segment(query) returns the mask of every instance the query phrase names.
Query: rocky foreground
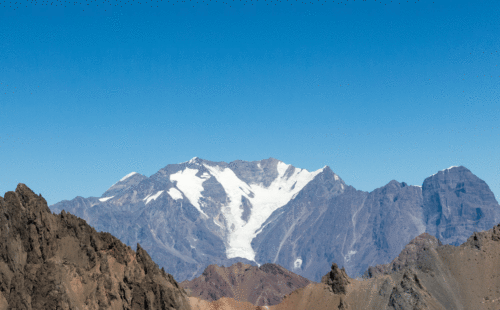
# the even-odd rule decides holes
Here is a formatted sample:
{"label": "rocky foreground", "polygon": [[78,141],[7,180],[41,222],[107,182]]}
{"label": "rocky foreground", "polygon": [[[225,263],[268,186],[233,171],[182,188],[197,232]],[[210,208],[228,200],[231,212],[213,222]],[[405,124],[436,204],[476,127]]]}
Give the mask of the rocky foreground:
{"label": "rocky foreground", "polygon": [[83,220],[65,212],[55,215],[51,213],[44,198],[34,193],[24,184],[19,184],[14,192],[7,192],[4,198],[0,197],[0,309],[138,309],[191,309],[187,294],[170,275],[159,269],[146,252],[138,244],[136,252],[108,233],[98,233]]}

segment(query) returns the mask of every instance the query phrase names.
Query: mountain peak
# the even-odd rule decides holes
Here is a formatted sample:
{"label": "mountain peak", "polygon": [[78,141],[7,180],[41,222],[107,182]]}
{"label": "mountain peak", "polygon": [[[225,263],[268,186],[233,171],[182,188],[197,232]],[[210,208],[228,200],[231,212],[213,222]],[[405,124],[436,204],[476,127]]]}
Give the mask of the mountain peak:
{"label": "mountain peak", "polygon": [[202,159],[198,157],[193,157],[193,158],[186,162],[184,163],[191,164],[199,163],[203,162],[203,159]]}
{"label": "mountain peak", "polygon": [[470,170],[463,166],[450,166],[450,167],[439,171],[430,176],[431,177],[435,176],[439,174],[448,173],[465,172],[470,172]]}
{"label": "mountain peak", "polygon": [[[451,167],[440,171],[424,180],[422,189],[423,191],[424,215],[426,219],[427,225],[431,224],[428,230],[429,233],[437,237],[446,244],[451,244],[458,245],[467,238],[471,230],[483,230],[491,228],[498,221],[498,204],[493,194],[487,184],[462,165],[457,167]],[[468,221],[463,223],[464,218]]]}

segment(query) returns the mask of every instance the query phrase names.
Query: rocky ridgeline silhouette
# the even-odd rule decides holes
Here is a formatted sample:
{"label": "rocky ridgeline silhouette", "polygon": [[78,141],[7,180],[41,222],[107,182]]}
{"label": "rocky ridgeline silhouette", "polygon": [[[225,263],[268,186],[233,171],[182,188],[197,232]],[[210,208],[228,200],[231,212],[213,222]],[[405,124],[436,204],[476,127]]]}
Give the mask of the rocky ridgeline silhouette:
{"label": "rocky ridgeline silhouette", "polygon": [[44,198],[34,193],[24,184],[19,184],[14,192],[7,192],[4,198],[0,197],[0,309],[187,309],[191,309],[186,292],[181,288],[172,276],[159,269],[146,252],[138,244],[136,252],[108,233],[98,233],[83,220],[63,211],[58,216],[51,213]]}

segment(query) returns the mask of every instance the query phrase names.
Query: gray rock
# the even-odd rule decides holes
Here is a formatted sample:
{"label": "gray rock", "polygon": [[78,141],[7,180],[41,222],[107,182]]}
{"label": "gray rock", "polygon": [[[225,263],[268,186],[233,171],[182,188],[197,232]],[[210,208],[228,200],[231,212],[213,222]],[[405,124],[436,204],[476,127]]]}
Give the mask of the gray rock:
{"label": "gray rock", "polygon": [[424,300],[423,294],[426,294],[426,289],[422,285],[419,279],[417,274],[413,272],[408,268],[404,273],[402,279],[393,289],[389,299],[389,305],[390,309],[401,310],[418,310],[427,309],[427,306]]}
{"label": "gray rock", "polygon": [[125,179],[114,184],[105,192],[103,194],[100,198],[115,196],[131,187],[132,187],[138,184],[144,180],[148,178],[147,177],[141,174],[135,173],[135,174]]}
{"label": "gray rock", "polygon": [[436,236],[439,240],[445,244],[460,245],[475,231],[487,230],[493,227],[500,219],[499,206],[493,194],[486,183],[470,172],[467,168],[461,166],[443,170],[426,179],[423,184],[424,214],[427,230],[432,235]]}

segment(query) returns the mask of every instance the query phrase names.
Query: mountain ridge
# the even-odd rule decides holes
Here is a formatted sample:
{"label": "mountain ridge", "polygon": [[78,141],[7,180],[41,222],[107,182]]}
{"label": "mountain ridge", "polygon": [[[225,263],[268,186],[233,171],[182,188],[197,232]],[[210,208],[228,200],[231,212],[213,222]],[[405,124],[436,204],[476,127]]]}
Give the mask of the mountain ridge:
{"label": "mountain ridge", "polygon": [[41,195],[37,195],[24,184],[20,183],[14,192],[10,191],[0,198],[0,262],[0,309],[98,309],[102,308],[115,309],[191,309],[187,295],[171,275],[166,273],[153,262],[147,252],[138,244],[136,252],[105,231],[99,233],[82,219],[63,211],[58,215],[52,214],[45,200]]}
{"label": "mountain ridge", "polygon": [[[167,165],[148,178],[121,190],[117,196],[104,202],[82,198],[61,202],[50,207],[56,213],[63,209],[81,216],[99,230],[112,232],[130,246],[140,242],[159,263],[181,280],[194,279],[210,264],[228,265],[230,261],[258,264],[276,263],[313,281],[319,281],[333,260],[344,267],[350,276],[360,276],[369,266],[388,263],[398,254],[411,239],[426,231],[436,235],[445,242],[463,242],[473,230],[482,230],[492,227],[496,219],[500,220],[500,207],[486,184],[464,167],[454,167],[443,170],[424,180],[422,188],[393,180],[371,192],[360,191],[347,184],[327,166],[312,172],[288,165],[274,158],[250,162],[238,160],[229,163],[213,162],[195,157],[187,162]],[[426,197],[444,197],[453,203],[448,206],[454,210],[462,207],[463,213],[443,213],[442,200]],[[176,268],[167,266],[166,261],[173,262]],[[451,201],[447,194],[458,196]],[[459,182],[465,184],[460,188],[455,188]],[[265,204],[274,198],[274,205]],[[438,178],[431,182],[426,180],[434,177]],[[451,229],[450,222],[458,228]],[[439,184],[449,182],[448,187]]]}

